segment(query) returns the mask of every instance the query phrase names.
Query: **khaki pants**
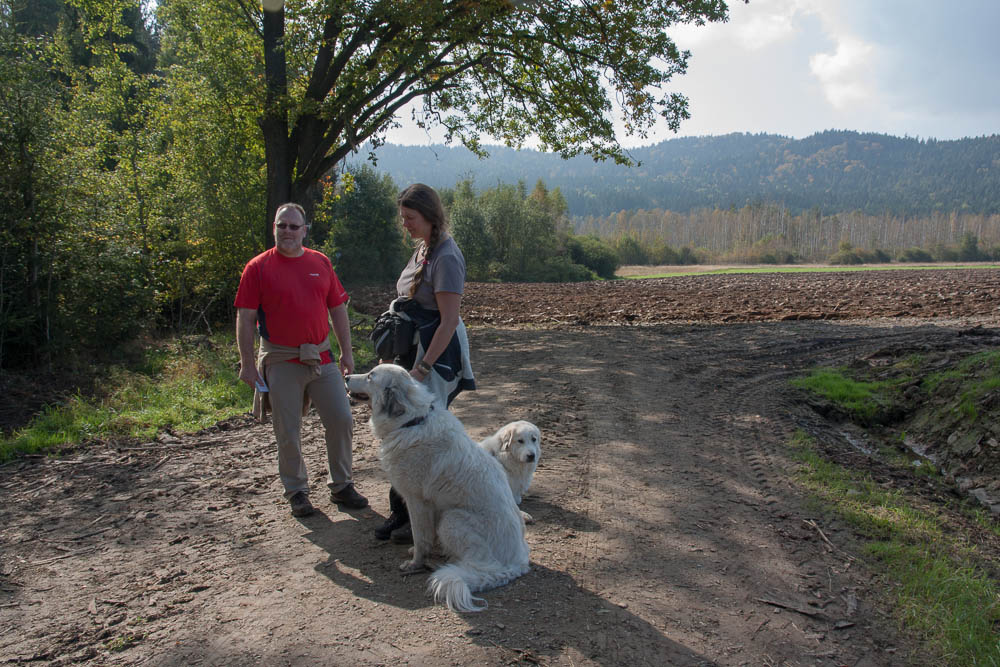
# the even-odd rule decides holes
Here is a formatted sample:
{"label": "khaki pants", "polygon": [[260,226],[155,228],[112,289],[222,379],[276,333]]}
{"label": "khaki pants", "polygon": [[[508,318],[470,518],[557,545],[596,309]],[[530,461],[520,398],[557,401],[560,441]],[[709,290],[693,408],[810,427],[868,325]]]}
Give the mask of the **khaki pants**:
{"label": "khaki pants", "polygon": [[352,434],[353,422],[344,381],[336,362],[319,366],[320,374],[315,374],[315,367],[292,362],[278,362],[268,366],[267,371],[273,428],[277,442],[279,475],[284,488],[285,499],[300,491],[309,493],[307,469],[301,450],[301,429],[303,398],[307,393],[319,416],[324,427],[329,472],[327,485],[331,491],[338,492],[352,482]]}

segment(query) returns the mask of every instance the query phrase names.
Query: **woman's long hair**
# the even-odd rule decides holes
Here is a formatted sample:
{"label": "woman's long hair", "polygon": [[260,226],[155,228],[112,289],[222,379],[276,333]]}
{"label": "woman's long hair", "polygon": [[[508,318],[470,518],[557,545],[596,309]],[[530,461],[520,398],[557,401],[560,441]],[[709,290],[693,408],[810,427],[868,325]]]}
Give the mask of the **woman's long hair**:
{"label": "woman's long hair", "polygon": [[411,298],[415,295],[422,282],[426,266],[430,259],[433,252],[440,240],[447,232],[448,226],[445,209],[438,193],[432,187],[419,183],[415,183],[404,189],[397,198],[397,206],[414,210],[421,214],[432,226],[429,241],[423,249],[423,261],[418,265],[409,294]]}

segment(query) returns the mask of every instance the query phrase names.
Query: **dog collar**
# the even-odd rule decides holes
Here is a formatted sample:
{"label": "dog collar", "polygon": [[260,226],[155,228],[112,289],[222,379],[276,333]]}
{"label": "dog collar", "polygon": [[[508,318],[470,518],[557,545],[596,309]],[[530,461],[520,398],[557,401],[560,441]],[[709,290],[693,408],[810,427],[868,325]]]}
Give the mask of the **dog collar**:
{"label": "dog collar", "polygon": [[[413,427],[421,424],[427,419],[427,415],[417,417],[402,425],[401,428]],[[434,405],[430,405],[430,410],[434,411]]]}

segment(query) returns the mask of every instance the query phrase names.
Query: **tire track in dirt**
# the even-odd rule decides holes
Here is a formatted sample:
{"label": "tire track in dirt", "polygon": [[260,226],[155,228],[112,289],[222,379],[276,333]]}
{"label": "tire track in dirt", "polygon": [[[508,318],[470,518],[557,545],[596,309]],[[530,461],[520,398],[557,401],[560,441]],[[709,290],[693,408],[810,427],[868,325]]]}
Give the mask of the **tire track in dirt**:
{"label": "tire track in dirt", "polygon": [[[788,443],[798,427],[828,439],[838,439],[841,448],[848,447],[845,435],[832,432],[828,424],[792,399],[788,381],[817,366],[836,366],[862,359],[878,351],[912,344],[921,349],[947,346],[954,338],[956,329],[925,325],[907,327],[843,323],[733,325],[740,335],[728,337],[733,348],[719,351],[718,357],[741,365],[719,373],[714,380],[721,390],[717,408],[711,416],[719,442],[731,449],[732,472],[740,484],[753,491],[746,508],[765,519],[761,535],[770,534],[785,563],[775,558],[770,578],[761,579],[759,569],[736,565],[741,579],[761,599],[779,601],[821,613],[827,620],[805,619],[799,624],[806,636],[824,637],[826,657],[850,664],[867,660],[881,665],[892,645],[875,620],[874,604],[878,604],[866,586],[858,586],[858,566],[842,552],[820,542],[830,536],[843,547],[851,541],[850,530],[835,525],[820,527],[821,520],[806,510],[790,480],[795,464],[788,459]],[[792,660],[800,649],[787,643],[789,638],[764,625],[752,634],[770,655]],[[847,627],[863,627],[861,635],[831,630],[830,618]],[[829,641],[842,634],[847,641]]]}
{"label": "tire track in dirt", "polygon": [[[775,391],[787,378],[817,361],[852,353],[866,339],[858,330],[822,324],[733,326],[725,329],[695,326],[590,329],[588,349],[580,350],[578,394],[584,397],[587,426],[583,446],[592,448],[591,463],[576,473],[593,476],[591,498],[565,499],[600,524],[586,541],[573,543],[570,570],[588,588],[641,618],[648,632],[684,649],[675,657],[679,662],[741,664],[763,654],[781,664],[857,664],[867,659],[886,665],[891,632],[870,616],[863,620],[865,629],[882,642],[858,641],[851,633],[834,631],[836,621],[852,628],[860,619],[845,617],[848,601],[856,605],[856,587],[847,586],[843,561],[828,553],[816,534],[802,525],[801,499],[790,488],[781,448],[792,432],[791,405]],[[597,362],[602,349],[642,350],[610,369]],[[600,649],[616,663],[636,660],[633,646],[605,645]],[[762,602],[765,598],[815,611],[815,617],[800,617]],[[783,326],[785,345],[775,348],[775,328]],[[776,610],[783,614],[779,624],[774,621]]]}
{"label": "tire track in dirt", "polygon": [[[611,429],[610,424],[635,422],[635,410],[617,398],[609,403],[607,399],[629,389],[620,383],[621,374],[604,366],[607,329],[587,331],[588,345],[581,347],[576,332],[511,330],[473,333],[478,381],[490,394],[476,396],[476,405],[493,404],[493,388],[498,386],[506,419],[524,418],[535,422],[543,432],[543,453],[534,484],[522,506],[538,520],[527,530],[533,565],[531,577],[541,581],[569,577],[574,590],[565,601],[578,612],[568,619],[557,611],[544,617],[551,634],[562,637],[557,664],[707,665],[714,662],[689,646],[679,634],[663,632],[670,623],[664,617],[636,610],[637,590],[628,577],[637,549],[648,550],[658,543],[656,522],[635,515],[630,499],[649,490],[650,479],[634,479],[622,474],[635,454],[633,446],[613,436],[612,431],[634,430],[630,427]],[[526,395],[506,386],[501,355],[517,356],[516,366],[535,378]],[[455,404],[455,411],[467,424],[482,421],[482,412]],[[502,354],[490,344],[502,340]],[[638,530],[632,524],[641,520]]]}

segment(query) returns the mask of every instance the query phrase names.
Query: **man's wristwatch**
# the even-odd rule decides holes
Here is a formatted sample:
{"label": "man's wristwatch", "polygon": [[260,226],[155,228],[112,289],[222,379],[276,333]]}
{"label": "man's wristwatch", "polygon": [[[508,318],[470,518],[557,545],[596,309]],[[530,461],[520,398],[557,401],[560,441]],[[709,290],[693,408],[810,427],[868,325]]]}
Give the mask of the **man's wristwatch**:
{"label": "man's wristwatch", "polygon": [[426,362],[422,359],[416,363],[416,368],[425,375],[429,375],[432,369]]}

